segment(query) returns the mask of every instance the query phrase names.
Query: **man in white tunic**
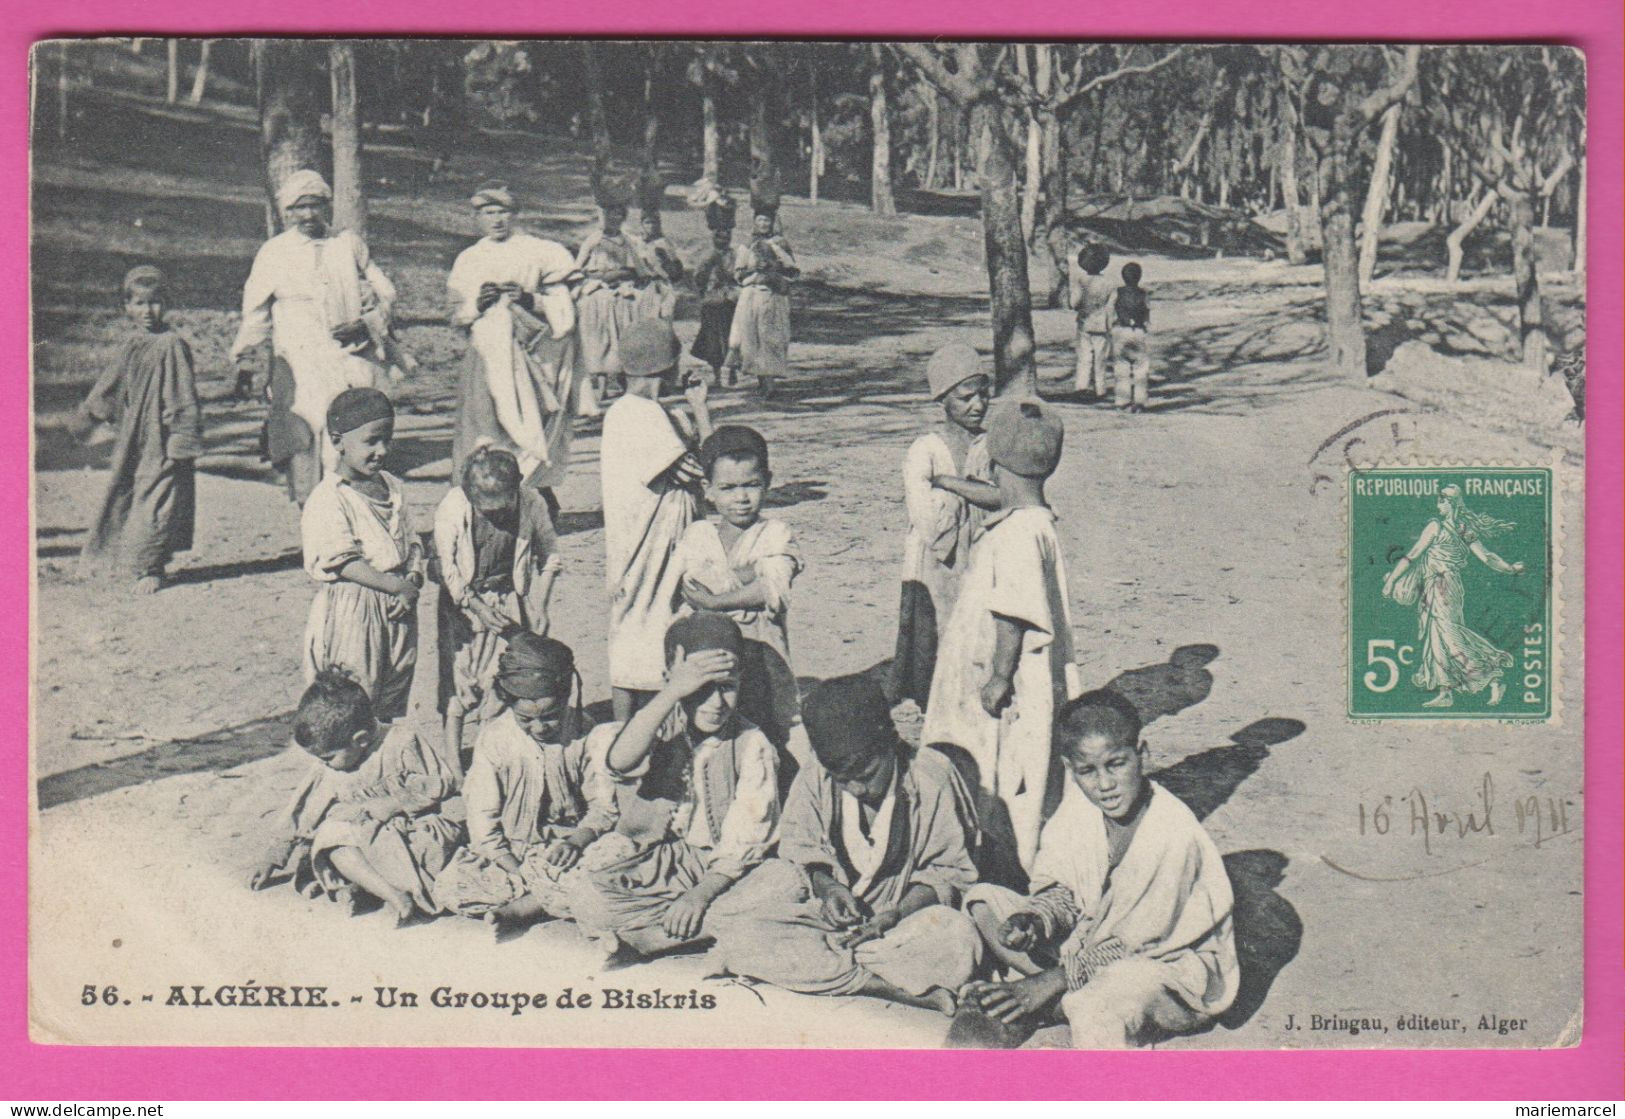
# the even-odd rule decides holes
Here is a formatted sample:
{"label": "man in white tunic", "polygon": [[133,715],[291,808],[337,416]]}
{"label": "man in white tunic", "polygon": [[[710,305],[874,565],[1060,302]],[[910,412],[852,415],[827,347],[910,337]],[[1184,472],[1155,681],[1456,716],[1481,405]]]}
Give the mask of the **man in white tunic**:
{"label": "man in white tunic", "polygon": [[507,184],[494,182],[481,186],[470,199],[485,236],[458,256],[448,279],[452,324],[468,328],[470,344],[461,380],[453,444],[453,478],[460,478],[463,463],[480,444],[493,444],[516,455],[527,485],[541,490],[547,498],[564,480],[569,461],[575,416],[596,407],[588,388],[585,395],[577,377],[576,313],[569,285],[579,279],[572,256],[562,245],[516,230],[517,203]]}
{"label": "man in white tunic", "polygon": [[[387,321],[396,293],[391,282],[371,259],[366,244],[351,230],[331,230],[331,189],[317,172],[303,169],[287,176],[276,194],[288,227],[259,248],[244,288],[241,325],[231,348],[231,359],[252,376],[257,391],[269,391],[270,412],[266,424],[266,456],[285,472],[290,495],[301,506],[332,461],[332,448],[324,427],[328,405],[343,389],[359,387],[374,388],[387,383],[377,343],[363,316],[372,313]],[[249,369],[249,352],[268,340],[273,344],[269,369]]]}

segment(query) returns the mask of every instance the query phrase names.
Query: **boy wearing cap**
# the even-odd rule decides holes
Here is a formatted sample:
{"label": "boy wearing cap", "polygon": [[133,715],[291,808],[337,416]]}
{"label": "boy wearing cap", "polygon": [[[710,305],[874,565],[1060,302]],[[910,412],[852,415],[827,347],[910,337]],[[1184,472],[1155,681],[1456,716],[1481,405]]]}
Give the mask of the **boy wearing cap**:
{"label": "boy wearing cap", "polygon": [[[366,244],[351,230],[331,230],[331,189],[317,172],[303,169],[290,174],[276,190],[287,227],[260,247],[243,290],[241,324],[229,353],[239,368],[239,383],[250,380],[256,392],[268,391],[270,404],[265,431],[265,456],[285,473],[290,496],[302,506],[324,472],[333,469],[332,445],[324,426],[328,405],[344,389],[384,384],[380,350],[364,317],[370,314],[387,322],[396,296],[394,286],[371,258]],[[259,367],[249,355],[269,339],[272,353],[268,367]]]}
{"label": "boy wearing cap", "polygon": [[105,497],[82,551],[82,562],[88,565],[117,550],[123,574],[134,579],[134,592],[147,595],[160,589],[169,558],[192,547],[195,512],[195,460],[202,451],[201,419],[191,349],[185,339],[164,325],[165,281],[158,268],[140,265],[126,274],[122,286],[125,314],[136,327],[114,361],[100,377],[78,411],[76,427],[84,433],[96,422],[117,423],[117,438],[110,461],[111,475]]}
{"label": "boy wearing cap", "polygon": [[1021,885],[1035,855],[1049,775],[1052,718],[1074,689],[1075,678],[1068,587],[1054,513],[1045,502],[1044,483],[1058,465],[1063,443],[1060,418],[1039,403],[1025,401],[997,408],[989,424],[988,447],[1001,508],[986,521],[943,638],[930,693],[921,742],[963,752],[976,767],[983,838],[979,857],[984,873]]}
{"label": "boy wearing cap", "polygon": [[1073,275],[1069,292],[1077,323],[1075,391],[1085,397],[1105,395],[1112,340],[1109,312],[1113,291],[1110,279],[1103,274],[1111,258],[1104,247],[1090,242],[1079,251],[1076,258],[1078,269]]}
{"label": "boy wearing cap", "polygon": [[882,687],[868,675],[829,680],[809,694],[804,715],[817,762],[798,772],[784,807],[778,858],[764,864],[716,903],[714,920],[720,960],[728,970],[803,993],[872,996],[953,1013],[953,992],[971,976],[981,950],[972,921],[955,907],[977,878],[966,839],[972,812],[969,793],[951,763],[937,751],[911,749],[898,738]]}
{"label": "boy wearing cap", "polygon": [[806,751],[799,735],[800,703],[797,680],[790,663],[788,628],[791,586],[804,567],[792,531],[784,521],[759,515],[771,482],[767,441],[754,429],[740,425],[722,425],[702,445],[699,456],[705,475],[705,496],[718,518],[698,520],[685,531],[673,560],[682,577],[682,596],[687,609],[726,612],[744,634],[741,710],[782,751],[796,738],[796,763],[806,762]]}
{"label": "boy wearing cap", "polygon": [[969,345],[960,341],[940,348],[927,364],[926,375],[931,398],[942,403],[943,421],[911,443],[903,465],[903,488],[909,523],[904,549],[899,625],[890,686],[893,701],[911,700],[924,709],[936,660],[939,630],[945,625],[970,555],[972,542],[979,536],[983,509],[997,509],[999,492],[992,484],[983,426],[988,407],[991,383],[979,354]]}
{"label": "boy wearing cap", "polygon": [[766,857],[777,837],[779,810],[776,763],[772,743],[738,714],[741,634],[727,615],[699,612],[673,623],[662,645],[671,667],[667,683],[622,729],[608,749],[604,765],[611,778],[621,783],[617,829],[590,847],[582,861],[586,871],[572,901],[573,913],[584,930],[639,955],[651,955],[698,941],[709,935],[705,920],[713,902]]}
{"label": "boy wearing cap", "polygon": [[570,286],[581,279],[572,257],[562,245],[516,230],[517,202],[505,182],[484,183],[470,198],[484,236],[457,257],[448,279],[452,324],[469,329],[469,344],[460,381],[452,451],[453,477],[461,477],[466,461],[480,445],[493,444],[516,455],[527,486],[541,490],[547,498],[564,481],[569,461],[574,417],[580,413],[581,389],[577,382],[576,316]]}
{"label": "boy wearing cap", "polygon": [[712,431],[704,382],[690,385],[685,392],[694,418],[666,409],[657,401],[661,380],[679,361],[680,345],[668,319],[650,319],[632,324],[621,338],[620,355],[628,380],[627,391],[606,410],[600,456],[600,468],[606,549],[606,578],[610,594],[609,665],[615,721],[623,722],[664,683],[665,664],[660,651],[680,599],[681,575],[672,560],[679,541],[696,516],[702,469],[693,451]]}

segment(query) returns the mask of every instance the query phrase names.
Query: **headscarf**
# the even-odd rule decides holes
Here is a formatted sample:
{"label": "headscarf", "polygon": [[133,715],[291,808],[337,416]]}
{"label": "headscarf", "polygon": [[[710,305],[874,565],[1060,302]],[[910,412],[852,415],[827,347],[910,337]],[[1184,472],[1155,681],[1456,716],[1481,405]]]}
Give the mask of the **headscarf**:
{"label": "headscarf", "polygon": [[496,681],[503,692],[516,699],[536,700],[568,694],[575,676],[574,654],[569,646],[556,639],[526,631],[512,635],[499,659]]}
{"label": "headscarf", "polygon": [[477,188],[470,200],[472,207],[477,210],[488,205],[497,205],[512,211],[517,209],[515,197],[507,183],[498,181],[484,183]]}
{"label": "headscarf", "polygon": [[277,202],[279,209],[286,210],[305,197],[312,196],[325,200],[332,200],[332,190],[318,171],[303,169],[294,172],[284,179],[277,191]]}
{"label": "headscarf", "polygon": [[359,387],[344,390],[335,397],[329,406],[326,417],[326,426],[330,435],[341,435],[372,422],[383,419],[394,420],[394,410],[389,398],[377,389]]}
{"label": "headscarf", "polygon": [[148,291],[162,291],[165,281],[163,274],[157,267],[150,265],[140,265],[129,270],[123,278],[121,289],[124,297],[127,301],[136,288]]}
{"label": "headscarf", "polygon": [[815,755],[827,772],[837,775],[854,773],[884,748],[896,748],[897,733],[890,714],[890,705],[878,681],[871,674],[856,674],[830,679],[814,687],[803,701],[802,710],[803,723]]}

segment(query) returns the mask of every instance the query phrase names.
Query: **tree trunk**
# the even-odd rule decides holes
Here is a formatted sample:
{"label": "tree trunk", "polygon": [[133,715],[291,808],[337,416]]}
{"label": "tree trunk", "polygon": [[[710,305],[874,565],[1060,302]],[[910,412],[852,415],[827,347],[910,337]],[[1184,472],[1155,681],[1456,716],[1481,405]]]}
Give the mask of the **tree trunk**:
{"label": "tree trunk", "polygon": [[212,44],[213,39],[204,39],[201,44],[199,60],[189,98],[190,103],[194,105],[200,104],[205,94],[208,77]]}
{"label": "tree trunk", "polygon": [[1321,224],[1325,282],[1328,358],[1333,369],[1351,379],[1363,382],[1368,375],[1352,208],[1352,193],[1348,163],[1355,150],[1356,125],[1350,113],[1340,113],[1331,131],[1330,148],[1320,160]]}
{"label": "tree trunk", "polygon": [[1530,368],[1545,373],[1548,368],[1547,357],[1548,341],[1544,326],[1543,303],[1539,283],[1534,238],[1535,193],[1527,190],[1517,189],[1508,196],[1513,256],[1513,272],[1518,310],[1523,363]]}
{"label": "tree trunk", "polygon": [[603,87],[595,45],[590,41],[582,41],[581,45],[592,159],[590,174],[591,187],[595,200],[602,202],[609,173],[612,147],[603,98]]}
{"label": "tree trunk", "polygon": [[999,394],[1025,399],[1038,396],[1026,245],[1021,226],[1021,202],[1014,155],[998,102],[987,96],[971,105],[969,116],[979,155],[977,171],[980,187],[986,263],[989,278],[994,345],[995,376]]}
{"label": "tree trunk", "polygon": [[331,84],[334,211],[334,223],[336,227],[353,231],[364,240],[366,236],[367,211],[364,188],[361,125],[356,84],[354,44],[346,40],[329,44],[329,69]]}
{"label": "tree trunk", "polygon": [[935,189],[939,158],[940,142],[940,96],[934,87],[926,86],[929,136],[927,168],[923,187],[928,190]]}
{"label": "tree trunk", "polygon": [[702,174],[705,179],[720,186],[720,150],[718,118],[715,91],[715,79],[707,75],[704,81],[701,97],[702,119]]}
{"label": "tree trunk", "polygon": [[166,40],[167,52],[167,66],[166,103],[173,104],[178,101],[179,93],[179,40],[172,37]]}
{"label": "tree trunk", "polygon": [[815,60],[809,68],[810,96],[809,100],[810,130],[809,202],[815,206],[819,202],[820,182],[826,164],[819,107],[818,68]]}
{"label": "tree trunk", "polygon": [[1362,234],[1359,258],[1359,276],[1362,287],[1371,284],[1377,259],[1379,240],[1388,200],[1393,157],[1402,103],[1396,103],[1385,110],[1373,168],[1362,215]]}
{"label": "tree trunk", "polygon": [[269,224],[280,230],[282,214],[276,204],[276,192],[287,175],[302,169],[320,169],[322,163],[321,94],[317,93],[319,73],[312,61],[310,44],[297,40],[260,40],[254,44],[260,62],[257,68],[262,156],[267,170],[265,183],[269,202]]}
{"label": "tree trunk", "polygon": [[1465,239],[1477,228],[1493,209],[1498,196],[1494,190],[1487,190],[1460,224],[1446,237],[1447,261],[1446,282],[1455,284],[1459,279],[1463,260]]}
{"label": "tree trunk", "polygon": [[58,69],[56,87],[56,123],[58,140],[65,140],[68,132],[69,116],[69,95],[71,71],[71,61],[68,41],[64,40],[58,44]]}
{"label": "tree trunk", "polygon": [[896,209],[891,176],[891,147],[889,109],[885,78],[883,48],[874,46],[869,83],[872,133],[871,202],[873,213],[888,216],[895,215]]}
{"label": "tree trunk", "polygon": [[1303,265],[1307,259],[1303,233],[1303,218],[1297,172],[1298,155],[1295,123],[1289,111],[1283,115],[1280,146],[1280,183],[1287,218],[1286,235],[1286,250],[1289,264]]}
{"label": "tree trunk", "polygon": [[1587,270],[1586,266],[1587,238],[1587,156],[1582,154],[1579,160],[1575,212],[1574,244],[1572,266],[1583,296]]}
{"label": "tree trunk", "polygon": [[769,114],[769,89],[765,80],[754,90],[752,112],[749,129],[749,141],[751,162],[750,187],[752,198],[777,198],[779,190],[779,182],[775,144]]}
{"label": "tree trunk", "polygon": [[1050,283],[1045,302],[1050,309],[1064,307],[1070,262],[1069,213],[1070,146],[1066,143],[1059,115],[1052,111],[1046,114],[1045,122],[1042,222],[1044,239],[1051,262]]}

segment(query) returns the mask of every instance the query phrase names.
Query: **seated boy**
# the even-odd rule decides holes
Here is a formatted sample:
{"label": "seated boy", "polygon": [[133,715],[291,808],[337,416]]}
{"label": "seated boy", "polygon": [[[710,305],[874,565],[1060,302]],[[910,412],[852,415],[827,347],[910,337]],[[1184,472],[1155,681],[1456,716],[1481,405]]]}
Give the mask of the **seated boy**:
{"label": "seated boy", "polygon": [[816,762],[798,773],[786,803],[778,859],[763,864],[716,905],[717,953],[726,969],[803,993],[874,996],[953,1013],[955,990],[970,977],[981,953],[974,925],[953,906],[977,877],[966,841],[971,804],[969,791],[945,757],[934,750],[913,750],[898,739],[881,684],[865,675],[828,680],[809,696],[804,715]]}
{"label": "seated boy", "polygon": [[440,814],[441,803],[456,792],[456,778],[437,751],[401,722],[387,727],[377,722],[367,692],[351,678],[327,669],[318,673],[298,703],[293,741],[316,760],[277,824],[278,836],[250,880],[251,889],[261,889],[285,875],[304,893],[354,900],[354,886],[382,900],[402,924],[418,913],[436,913],[439,907],[433,900],[435,880],[464,839],[462,825]]}
{"label": "seated boy", "polygon": [[779,812],[774,748],[763,733],[739,716],[741,637],[737,626],[725,615],[698,612],[672,624],[664,641],[669,680],[625,725],[607,752],[605,769],[619,783],[617,828],[589,848],[581,864],[586,870],[573,894],[572,911],[583,930],[638,955],[652,955],[704,940],[707,913],[713,901],[765,858],[776,840]]}
{"label": "seated boy", "polygon": [[1070,1025],[1074,1048],[1122,1048],[1144,1043],[1158,1032],[1175,1033],[1197,1030],[1228,1008],[1238,990],[1239,972],[1232,930],[1232,890],[1219,852],[1185,803],[1144,777],[1146,752],[1133,710],[1096,694],[1070,702],[1057,722],[1054,746],[1074,784],[1044,827],[1028,897],[989,883],[977,885],[967,894],[967,908],[991,953],[1023,979],[970,984],[962,993],[966,1002],[1008,1025],[1042,1026],[1058,1008]]}

